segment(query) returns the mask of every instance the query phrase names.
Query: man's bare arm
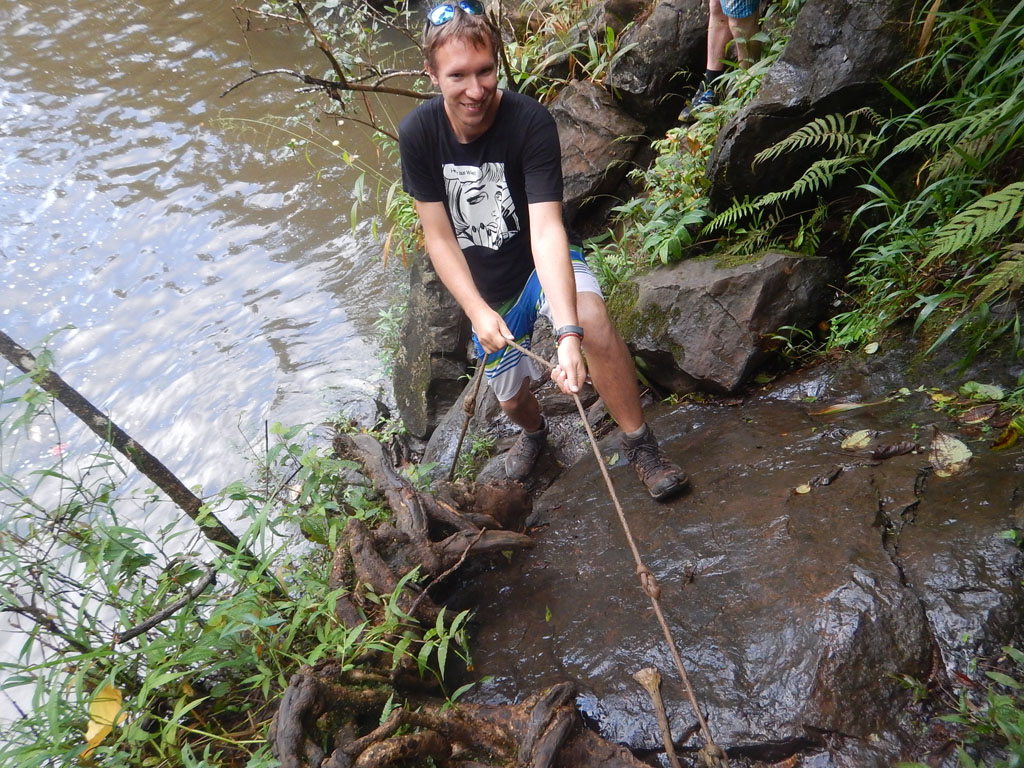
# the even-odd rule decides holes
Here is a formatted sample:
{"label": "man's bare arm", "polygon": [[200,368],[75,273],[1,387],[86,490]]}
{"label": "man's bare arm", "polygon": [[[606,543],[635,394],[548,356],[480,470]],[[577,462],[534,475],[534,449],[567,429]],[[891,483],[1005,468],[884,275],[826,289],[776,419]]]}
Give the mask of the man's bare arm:
{"label": "man's bare arm", "polygon": [[512,336],[502,318],[484,300],[477,289],[464,256],[449,222],[443,203],[416,201],[415,206],[423,227],[427,253],[440,278],[470,319],[481,345],[488,354],[503,348]]}
{"label": "man's bare arm", "polygon": [[[552,310],[552,317],[556,328],[566,325],[578,325],[575,279],[569,254],[569,244],[561,213],[561,202],[544,202],[529,205],[531,242],[537,274]],[[559,365],[552,372],[552,378],[565,393],[578,392],[586,377],[586,368],[582,357],[579,339],[567,336],[558,346]]]}

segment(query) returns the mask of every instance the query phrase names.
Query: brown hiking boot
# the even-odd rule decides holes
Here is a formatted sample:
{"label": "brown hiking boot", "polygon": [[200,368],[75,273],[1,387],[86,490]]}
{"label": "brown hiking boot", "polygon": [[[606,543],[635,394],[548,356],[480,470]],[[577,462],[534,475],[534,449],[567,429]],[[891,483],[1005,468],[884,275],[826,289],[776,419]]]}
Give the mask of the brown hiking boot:
{"label": "brown hiking boot", "polygon": [[645,424],[643,433],[638,437],[632,439],[623,434],[622,446],[625,456],[635,469],[639,478],[654,499],[662,501],[685,490],[689,484],[689,480],[680,467],[668,459],[661,450],[653,433],[649,426]]}
{"label": "brown hiking boot", "polygon": [[522,431],[516,441],[506,454],[505,459],[506,476],[511,480],[521,482],[527,478],[533,469],[546,442],[548,431],[548,424],[545,418],[540,430],[533,432]]}

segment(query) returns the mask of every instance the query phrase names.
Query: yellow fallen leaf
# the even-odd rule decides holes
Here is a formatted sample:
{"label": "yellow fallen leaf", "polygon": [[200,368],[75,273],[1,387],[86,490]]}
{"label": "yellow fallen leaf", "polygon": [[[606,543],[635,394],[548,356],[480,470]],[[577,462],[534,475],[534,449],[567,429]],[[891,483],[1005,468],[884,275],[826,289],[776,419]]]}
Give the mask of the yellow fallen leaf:
{"label": "yellow fallen leaf", "polygon": [[879,342],[871,342],[865,346],[864,350],[866,354],[870,355],[874,354],[878,351],[879,347]]}
{"label": "yellow fallen leaf", "polygon": [[936,475],[942,477],[949,477],[961,471],[966,467],[973,455],[970,449],[961,441],[936,429],[934,437],[930,445],[929,454],[929,459]]}
{"label": "yellow fallen leaf", "polygon": [[811,490],[811,486],[808,484],[803,484],[796,487],[794,491],[798,494],[808,494]]}
{"label": "yellow fallen leaf", "polygon": [[122,711],[123,700],[121,692],[110,683],[95,693],[89,707],[90,719],[85,736],[88,746],[81,756],[86,759],[112,730],[114,726],[123,723],[127,717],[127,713]]}
{"label": "yellow fallen leaf", "polygon": [[861,450],[867,447],[870,443],[873,436],[872,430],[863,429],[854,432],[845,438],[841,444],[842,450],[851,451]]}
{"label": "yellow fallen leaf", "polygon": [[1012,447],[1016,444],[1021,433],[1012,422],[1004,430],[992,445],[992,450],[1005,450]]}
{"label": "yellow fallen leaf", "polygon": [[889,401],[887,400],[870,402],[842,402],[831,405],[821,410],[809,412],[809,415],[816,416],[835,414],[883,404]]}

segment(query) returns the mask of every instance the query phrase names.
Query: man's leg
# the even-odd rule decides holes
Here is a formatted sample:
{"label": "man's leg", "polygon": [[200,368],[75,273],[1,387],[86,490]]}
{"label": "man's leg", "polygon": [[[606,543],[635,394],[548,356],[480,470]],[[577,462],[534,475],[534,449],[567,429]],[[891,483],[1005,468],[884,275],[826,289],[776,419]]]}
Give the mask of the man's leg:
{"label": "man's leg", "polygon": [[702,82],[690,103],[683,108],[678,118],[681,122],[688,123],[694,121],[696,113],[705,108],[718,104],[718,97],[715,91],[715,81],[726,71],[724,62],[727,46],[732,37],[728,16],[724,14],[720,0],[709,0],[709,20],[707,34],[706,68]]}
{"label": "man's leg", "polygon": [[707,36],[707,51],[706,70],[720,72],[724,70],[724,63],[728,44],[733,38],[733,31],[729,19],[725,14],[722,8],[721,0],[709,0],[709,20]]}
{"label": "man's leg", "polygon": [[510,420],[528,432],[536,432],[544,426],[544,422],[538,402],[530,388],[531,379],[527,378],[522,381],[520,389],[513,398],[503,401],[499,401],[499,405]]}
{"label": "man's leg", "polygon": [[757,12],[747,18],[730,18],[728,22],[731,30],[731,35],[735,42],[737,60],[740,67],[746,69],[761,56],[761,42],[754,39],[760,30]]}
{"label": "man's leg", "polygon": [[546,442],[548,428],[538,403],[530,388],[531,379],[525,378],[515,396],[508,400],[498,402],[508,418],[522,428],[517,440],[505,455],[505,466],[507,478],[520,482],[524,481],[533,469]]}
{"label": "man's leg", "polygon": [[[720,5],[720,10],[730,29],[730,37],[734,40],[735,48],[735,57],[740,67],[746,69],[761,56],[761,43],[753,38],[760,32],[759,20],[760,6],[758,0],[716,0]],[[712,0],[712,6],[716,3]]]}
{"label": "man's leg", "polygon": [[610,320],[603,299],[595,293],[582,292],[577,294],[577,310],[584,333],[584,351],[589,372],[595,388],[602,397],[609,412],[623,432],[632,432],[642,427],[644,423],[635,369],[627,347]]}
{"label": "man's leg", "polygon": [[653,433],[643,418],[635,369],[628,348],[610,320],[603,300],[599,294],[583,291],[577,294],[577,310],[584,332],[583,349],[592,381],[613,418],[623,432],[623,450],[644,485],[654,499],[663,500],[679,493],[688,486],[688,479],[679,466],[669,460],[661,450]]}

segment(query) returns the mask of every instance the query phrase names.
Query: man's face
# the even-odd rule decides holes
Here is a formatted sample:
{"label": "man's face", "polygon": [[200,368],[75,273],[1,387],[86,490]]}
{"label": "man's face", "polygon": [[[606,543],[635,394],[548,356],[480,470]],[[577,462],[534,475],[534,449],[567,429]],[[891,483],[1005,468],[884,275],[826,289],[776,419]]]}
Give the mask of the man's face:
{"label": "man's face", "polygon": [[434,67],[427,65],[427,70],[433,83],[440,88],[447,116],[458,139],[464,143],[471,141],[484,133],[494,122],[500,98],[497,89],[497,63],[490,48],[481,46],[475,46],[465,40],[453,39],[443,45],[434,52]]}

